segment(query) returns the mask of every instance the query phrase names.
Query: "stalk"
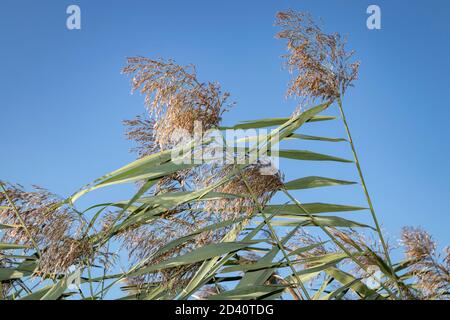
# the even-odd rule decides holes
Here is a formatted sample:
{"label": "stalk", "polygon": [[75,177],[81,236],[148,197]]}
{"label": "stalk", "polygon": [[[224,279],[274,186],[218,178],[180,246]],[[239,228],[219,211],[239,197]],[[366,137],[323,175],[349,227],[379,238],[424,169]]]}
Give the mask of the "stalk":
{"label": "stalk", "polygon": [[346,131],[349,143],[350,143],[354,159],[362,186],[371,214],[373,220],[382,245],[385,256],[393,278],[394,279],[401,298],[403,298],[402,292],[399,284],[398,279],[393,269],[387,246],[382,233],[381,228],[376,215],[368,190],[362,171],[359,160],[356,150],[349,127],[347,122],[345,114],[343,109],[341,97],[338,97],[337,100],[340,112]]}

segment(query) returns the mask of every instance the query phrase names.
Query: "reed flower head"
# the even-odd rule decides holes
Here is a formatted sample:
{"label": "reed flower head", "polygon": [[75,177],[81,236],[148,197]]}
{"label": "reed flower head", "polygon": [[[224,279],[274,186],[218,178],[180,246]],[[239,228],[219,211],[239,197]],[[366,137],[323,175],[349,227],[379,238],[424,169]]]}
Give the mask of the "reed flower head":
{"label": "reed flower head", "polygon": [[[385,254],[382,246],[379,240],[375,238],[373,234],[358,232],[353,229],[332,229],[331,232],[349,252],[355,252],[355,259],[360,263],[350,262],[355,265],[354,271],[362,276],[366,278],[372,276],[373,267],[378,268],[378,260],[384,260]],[[391,244],[386,240],[386,244],[388,252],[392,250]],[[339,248],[338,250],[343,250]]]}
{"label": "reed flower head", "polygon": [[219,284],[213,284],[215,285],[210,285],[204,286],[196,293],[194,297],[198,300],[208,300],[209,297],[216,295],[221,292],[226,290]]}
{"label": "reed flower head", "polygon": [[136,153],[140,159],[141,158],[150,155],[159,151],[160,147],[156,142],[153,129],[155,125],[155,120],[149,119],[144,115],[142,116],[137,116],[133,119],[129,120],[124,120],[123,123],[126,128],[126,136],[128,140],[133,141],[137,146],[130,150]]}
{"label": "reed flower head", "polygon": [[[181,205],[166,212],[158,219],[141,226],[133,226],[119,235],[124,247],[129,254],[129,258],[132,263],[139,261],[146,261],[146,265],[152,265],[160,263],[174,257],[182,255],[209,244],[219,242],[226,233],[225,227],[206,232],[198,232],[198,230],[214,222],[204,211],[197,211],[189,205],[185,206]],[[129,280],[135,285],[141,288],[145,288],[147,283],[159,283],[162,285],[168,285],[175,284],[179,287],[182,283],[186,283],[195,273],[198,270],[199,264],[191,264],[184,266],[168,268],[144,276],[136,277]],[[169,248],[166,246],[170,243],[175,240],[189,235],[193,235],[181,243]]]}
{"label": "reed flower head", "polygon": [[[0,209],[0,223],[5,224],[13,225],[13,228],[4,230],[1,241],[4,242],[27,245],[33,248],[33,240],[37,245],[41,252],[38,268],[37,272],[46,273],[55,273],[66,272],[70,266],[80,261],[80,257],[86,255],[89,251],[87,244],[68,237],[73,233],[78,221],[78,217],[67,207],[63,205],[60,199],[46,190],[35,186],[35,190],[30,192],[26,191],[19,185],[3,184],[6,188],[6,192],[0,192],[0,205],[6,209]],[[23,220],[25,228],[19,219],[18,213]]]}
{"label": "reed flower head", "polygon": [[402,231],[402,243],[405,249],[405,253],[408,258],[415,260],[420,260],[427,259],[435,254],[436,250],[436,244],[430,235],[426,231],[416,228],[409,227],[405,227]]}
{"label": "reed flower head", "polygon": [[[220,213],[222,218],[233,218],[242,214],[250,214],[255,211],[259,205],[263,207],[267,204],[272,197],[282,186],[282,174],[278,172],[272,175],[267,175],[263,173],[266,166],[259,163],[248,165],[248,166],[233,175],[233,171],[237,168],[233,165],[225,166],[219,169],[215,175],[206,179],[206,184],[209,185],[217,182],[231,175],[231,179],[219,186],[215,191],[232,195],[237,195],[238,197],[234,199],[225,198],[218,200],[208,201],[205,205],[205,210],[211,213]],[[253,198],[259,203],[257,205]]]}
{"label": "reed flower head", "polygon": [[359,62],[350,62],[354,52],[346,52],[345,45],[346,41],[338,33],[330,34],[326,34],[322,30],[313,20],[309,14],[290,10],[285,12],[280,12],[277,14],[276,25],[282,29],[276,36],[281,39],[286,39],[289,53],[284,56],[286,65],[289,71],[295,75],[289,85],[287,92],[287,96],[298,96],[309,102],[317,99],[324,100],[333,100],[341,96],[357,77],[359,66]]}
{"label": "reed flower head", "polygon": [[[14,185],[6,184],[6,193],[24,221],[27,228],[37,243],[44,245],[62,238],[69,230],[70,226],[74,219],[67,207],[60,206],[61,200],[46,190],[35,186],[35,191],[30,192],[24,191],[20,185]],[[16,212],[4,193],[0,193],[0,204],[7,209],[0,210],[0,222],[6,224],[17,226],[17,228],[9,229],[5,230],[2,240],[28,245],[32,245],[31,239],[24,228],[21,225]]]}
{"label": "reed flower head", "polygon": [[309,248],[309,250],[299,250],[295,255],[299,260],[304,260],[303,264],[305,268],[309,268],[314,266],[314,261],[308,262],[309,260],[331,253],[333,248],[327,248],[324,241],[317,235],[313,235],[304,228],[299,228],[296,233],[288,243],[287,247],[291,252],[301,248]]}
{"label": "reed flower head", "polygon": [[450,257],[450,250],[446,248],[445,256],[442,260],[440,256],[436,251],[436,244],[430,235],[425,231],[419,228],[405,227],[402,233],[402,243],[405,249],[405,254],[411,261],[410,270],[413,275],[417,278],[417,282],[416,286],[419,291],[419,298],[424,299],[448,299],[450,290],[450,267],[449,263]]}
{"label": "reed flower head", "polygon": [[[147,123],[139,119],[137,121],[128,123],[137,130],[132,131],[128,136],[137,139],[141,146],[148,144],[144,137],[148,136],[150,146],[157,145],[161,151],[173,147],[171,140],[172,134],[175,130],[183,130],[190,134],[194,133],[194,122],[199,121],[205,131],[217,126],[221,120],[222,114],[232,105],[227,103],[229,93],[222,93],[220,85],[212,82],[202,83],[197,79],[196,71],[194,66],[181,66],[170,60],[166,61],[161,59],[156,60],[140,57],[128,58],[128,65],[123,69],[123,73],[132,75],[132,91],[139,91],[145,95],[145,101],[151,122]],[[144,130],[143,124],[153,126]]]}
{"label": "reed flower head", "polygon": [[92,258],[93,254],[92,244],[85,240],[79,240],[68,237],[65,237],[59,241],[50,243],[43,251],[42,256],[39,262],[39,272],[45,274],[55,274],[67,272],[70,267],[76,265],[87,265]]}

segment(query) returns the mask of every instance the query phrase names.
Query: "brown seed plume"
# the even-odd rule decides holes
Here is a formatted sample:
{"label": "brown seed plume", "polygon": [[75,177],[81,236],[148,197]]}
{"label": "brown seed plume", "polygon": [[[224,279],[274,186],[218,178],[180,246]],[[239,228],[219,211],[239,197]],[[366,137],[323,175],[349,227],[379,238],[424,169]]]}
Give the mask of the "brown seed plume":
{"label": "brown seed plume", "polygon": [[277,14],[276,25],[280,27],[281,31],[275,36],[280,39],[287,39],[287,44],[288,54],[284,55],[286,65],[289,71],[294,74],[287,91],[287,96],[299,96],[306,102],[311,102],[317,99],[322,100],[333,100],[344,94],[347,88],[352,85],[353,81],[357,78],[359,62],[350,62],[353,52],[346,51],[345,46],[345,41],[338,33],[330,34],[326,34],[322,30],[313,20],[309,14],[290,10],[285,12],[280,12]]}
{"label": "brown seed plume", "polygon": [[[62,204],[60,199],[46,190],[35,186],[35,190],[31,192],[25,191],[21,186],[8,184],[5,183],[6,193],[0,191],[0,206],[7,208],[0,210],[0,223],[16,226],[14,228],[4,230],[1,240],[3,242],[27,245],[33,248],[25,251],[34,250],[32,238],[39,248],[41,254],[37,272],[47,274],[64,273],[71,265],[79,263],[90,251],[89,245],[70,237],[72,233],[76,232],[76,227],[79,223],[77,216],[72,213],[70,209]],[[23,219],[26,229],[22,226],[17,214]],[[10,202],[14,203],[14,208]]]}
{"label": "brown seed plume", "polygon": [[154,60],[142,57],[128,58],[128,65],[123,69],[123,73],[133,76],[132,81],[132,91],[139,91],[145,95],[145,101],[149,114],[149,120],[138,118],[125,123],[130,127],[128,137],[138,142],[141,147],[151,146],[150,152],[157,149],[162,150],[170,149],[175,144],[171,140],[174,131],[185,132],[192,135],[194,131],[194,122],[199,121],[203,131],[216,127],[219,123],[222,115],[232,104],[226,104],[230,94],[222,92],[219,84],[210,82],[202,84],[197,78],[195,66],[181,66],[170,60],[166,61],[162,59]]}
{"label": "brown seed plume", "polygon": [[[221,186],[214,191],[241,196],[235,199],[224,199],[209,201],[205,204],[205,210],[209,212],[222,214],[222,219],[227,219],[234,218],[242,214],[250,214],[255,211],[259,205],[264,207],[272,197],[276,191],[282,187],[282,176],[280,172],[271,175],[263,174],[263,171],[266,165],[256,163],[248,166],[235,175]],[[207,179],[206,184],[212,184],[226,177],[236,169],[234,165],[229,165],[220,169],[217,174]],[[251,193],[256,199],[258,204],[255,203]]]}
{"label": "brown seed plume", "polygon": [[440,256],[436,251],[436,244],[430,235],[425,231],[419,228],[405,227],[402,232],[402,243],[404,247],[406,256],[412,261],[410,268],[411,273],[417,278],[418,299],[448,299],[450,287],[450,268],[449,264],[450,256],[450,252],[447,247],[445,251],[445,256],[442,260]]}

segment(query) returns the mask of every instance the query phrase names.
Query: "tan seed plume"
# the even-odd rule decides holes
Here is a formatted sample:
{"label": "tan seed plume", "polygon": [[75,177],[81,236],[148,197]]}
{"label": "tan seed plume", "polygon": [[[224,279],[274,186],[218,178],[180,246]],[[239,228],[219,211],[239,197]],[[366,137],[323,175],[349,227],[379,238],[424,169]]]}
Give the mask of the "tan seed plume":
{"label": "tan seed plume", "polygon": [[347,88],[352,85],[353,81],[357,78],[359,66],[359,62],[351,62],[353,52],[346,51],[345,46],[345,41],[338,33],[332,34],[327,34],[316,24],[308,13],[298,12],[291,10],[284,12],[277,13],[276,25],[280,27],[281,31],[276,36],[280,39],[286,39],[289,53],[284,55],[286,65],[288,69],[294,76],[288,87],[287,96],[297,96],[303,99],[303,102],[312,102],[317,99],[322,100],[333,100],[344,94]]}

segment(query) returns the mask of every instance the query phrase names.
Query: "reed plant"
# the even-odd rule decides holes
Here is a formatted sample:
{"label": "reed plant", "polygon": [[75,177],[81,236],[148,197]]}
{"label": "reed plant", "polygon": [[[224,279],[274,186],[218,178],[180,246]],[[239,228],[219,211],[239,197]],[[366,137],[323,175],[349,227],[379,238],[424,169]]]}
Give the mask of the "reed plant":
{"label": "reed plant", "polygon": [[[233,105],[230,93],[223,91],[219,83],[199,81],[194,65],[182,66],[171,60],[130,57],[122,72],[131,78],[132,90],[141,93],[145,98],[146,113],[124,122],[127,136],[134,144],[137,159],[81,188],[68,198],[62,199],[41,188],[28,191],[20,185],[0,182],[0,298],[13,300],[30,299],[268,299],[323,300],[359,299],[366,300],[431,299],[449,299],[450,250],[439,254],[436,243],[425,230],[408,227],[404,228],[400,245],[404,250],[404,259],[395,263],[391,258],[393,248],[384,235],[370,195],[343,105],[344,98],[357,78],[359,62],[354,59],[354,52],[346,50],[346,40],[337,33],[328,34],[307,14],[290,10],[276,14],[276,24],[280,29],[276,37],[286,42],[285,66],[292,76],[286,94],[299,100],[296,110],[287,111],[287,117],[244,121],[230,127],[222,126],[222,119]],[[175,161],[173,151],[181,148],[195,155],[211,147],[211,139],[183,139],[195,136],[196,130],[224,132],[231,129],[264,129],[273,128],[262,142],[254,136],[245,139],[256,141],[252,146],[225,151],[230,162]],[[282,173],[273,163],[274,158],[294,160],[299,169],[306,160],[329,166],[353,166],[358,180],[304,174],[306,170]],[[319,202],[307,203],[302,201],[302,190],[316,189],[318,194],[357,184],[361,189],[347,187],[349,197],[360,191],[366,202],[365,206]],[[112,188],[119,184],[132,184],[137,190],[130,199],[94,204],[87,208],[80,208],[77,201],[81,197],[102,188]],[[306,140],[324,146],[338,144],[352,152],[352,159],[301,149],[286,149],[282,146],[288,142],[301,147]],[[306,135],[301,129],[331,122],[341,123],[346,134],[343,138]],[[251,159],[251,150],[266,151],[279,142],[281,149],[248,163],[239,159]],[[347,219],[347,212],[354,212],[355,219]],[[341,116],[329,115],[333,107]],[[371,223],[362,223],[368,214]]]}

